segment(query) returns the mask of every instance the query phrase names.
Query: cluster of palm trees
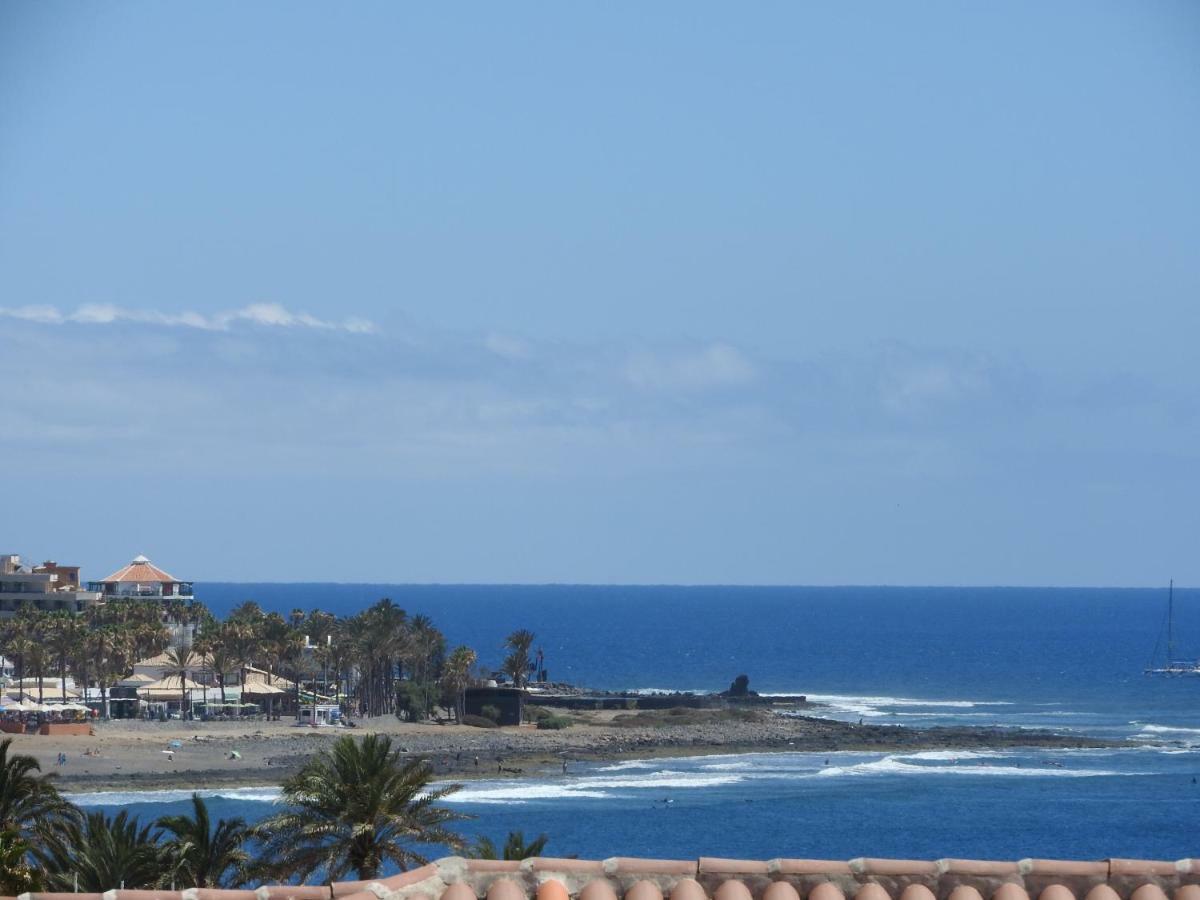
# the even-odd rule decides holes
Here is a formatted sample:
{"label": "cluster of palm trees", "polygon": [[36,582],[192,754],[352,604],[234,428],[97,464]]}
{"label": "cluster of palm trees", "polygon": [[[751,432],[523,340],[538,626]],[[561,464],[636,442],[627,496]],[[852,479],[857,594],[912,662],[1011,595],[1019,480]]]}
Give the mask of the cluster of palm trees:
{"label": "cluster of palm trees", "polygon": [[303,881],[319,875],[324,881],[377,878],[387,867],[402,870],[429,862],[419,848],[428,844],[487,858],[518,859],[540,854],[547,843],[545,834],[526,844],[521,833],[510,833],[500,852],[488,837],[469,845],[450,826],[468,817],[440,803],[460,788],[457,784],[431,785],[431,771],[424,759],[405,760],[386,735],[369,735],[359,740],[344,735],[282,783],[282,810],[252,826],[240,818],[212,820],[204,799],[193,793],[188,814],[165,816],[146,824],[122,811],[112,816],[100,811],[86,813],[68,802],[33,757],[10,753],[12,739],[0,742],[0,894],[12,895],[35,890],[101,892],[114,888],[237,887],[269,880]]}
{"label": "cluster of palm trees", "polygon": [[46,676],[60,677],[64,694],[67,674],[86,684],[94,684],[100,687],[106,718],[108,714],[108,688],[128,674],[136,661],[162,652],[170,637],[164,624],[162,607],[149,601],[117,599],[79,614],[67,611],[41,611],[29,605],[22,609],[12,618],[0,623],[0,652],[12,662],[17,678],[35,677],[39,702],[43,702]]}
{"label": "cluster of palm trees", "polygon": [[[187,678],[206,670],[212,673],[225,703],[225,687],[231,676],[242,682],[249,667],[265,670],[268,685],[279,673],[291,677],[299,706],[301,682],[322,686],[325,695],[334,695],[353,714],[367,717],[392,714],[425,719],[439,704],[462,714],[462,694],[475,678],[476,653],[464,646],[448,652],[445,638],[426,615],[410,615],[388,598],[353,616],[339,617],[323,611],[294,610],[287,618],[246,601],[221,621],[198,602],[115,599],[82,613],[46,612],[28,606],[0,625],[0,653],[12,660],[18,678],[33,678],[40,703],[48,679],[61,678],[64,695],[68,674],[81,684],[99,687],[103,718],[109,718],[109,688],[130,674],[136,661],[163,653],[172,638],[168,623],[186,626],[192,643],[171,649],[167,674],[180,677],[181,695]],[[266,693],[267,717],[274,716],[276,692]]]}

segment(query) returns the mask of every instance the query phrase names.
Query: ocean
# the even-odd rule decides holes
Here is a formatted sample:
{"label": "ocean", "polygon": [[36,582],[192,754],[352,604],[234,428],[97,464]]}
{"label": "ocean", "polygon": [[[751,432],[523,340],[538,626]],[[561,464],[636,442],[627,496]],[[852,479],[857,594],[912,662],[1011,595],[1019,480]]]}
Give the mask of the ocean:
{"label": "ocean", "polygon": [[[1120,750],[803,754],[761,754],[577,765],[568,776],[471,783],[452,802],[475,817],[461,828],[464,834],[549,833],[552,855],[682,857],[700,856],[849,858],[860,856],[1015,858],[1028,856],[1090,858],[1113,856],[1172,859],[1200,854],[1194,826],[1200,806],[1200,678],[1152,679],[1142,674],[1158,644],[1162,654],[1166,589],[613,587],[203,584],[196,594],[219,614],[247,598],[285,614],[295,607],[349,614],[382,597],[432,618],[451,643],[475,647],[483,662],[500,663],[504,635],[520,627],[535,631],[551,678],[596,688],[715,691],[744,673],[759,693],[803,693],[828,705],[822,715],[881,724],[992,724],[1134,739],[1136,746]],[[84,795],[81,803],[153,816],[184,809],[187,791]],[[1177,656],[1200,655],[1200,590],[1175,590]],[[275,792],[258,789],[214,792],[215,813],[257,819],[274,809]]]}

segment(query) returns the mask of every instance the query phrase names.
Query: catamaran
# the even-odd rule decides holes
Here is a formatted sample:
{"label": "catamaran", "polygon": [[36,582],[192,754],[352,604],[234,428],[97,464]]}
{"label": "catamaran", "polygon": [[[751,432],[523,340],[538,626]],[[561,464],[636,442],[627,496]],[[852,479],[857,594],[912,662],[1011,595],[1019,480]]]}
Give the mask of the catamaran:
{"label": "catamaran", "polygon": [[1173,621],[1173,578],[1169,587],[1167,616],[1165,625],[1166,639],[1166,653],[1165,664],[1161,666],[1156,666],[1159,650],[1162,643],[1162,633],[1160,633],[1150,664],[1144,671],[1145,675],[1162,676],[1177,676],[1200,675],[1200,660],[1176,658]]}

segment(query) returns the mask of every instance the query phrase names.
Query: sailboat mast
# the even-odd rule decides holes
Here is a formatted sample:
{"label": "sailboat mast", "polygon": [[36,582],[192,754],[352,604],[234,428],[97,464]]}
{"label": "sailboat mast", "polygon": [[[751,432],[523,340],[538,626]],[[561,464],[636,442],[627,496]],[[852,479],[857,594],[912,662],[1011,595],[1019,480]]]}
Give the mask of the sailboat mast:
{"label": "sailboat mast", "polygon": [[1167,626],[1167,643],[1168,647],[1167,656],[1167,666],[1170,667],[1172,662],[1175,658],[1173,634],[1173,579],[1171,579],[1169,585],[1168,615]]}

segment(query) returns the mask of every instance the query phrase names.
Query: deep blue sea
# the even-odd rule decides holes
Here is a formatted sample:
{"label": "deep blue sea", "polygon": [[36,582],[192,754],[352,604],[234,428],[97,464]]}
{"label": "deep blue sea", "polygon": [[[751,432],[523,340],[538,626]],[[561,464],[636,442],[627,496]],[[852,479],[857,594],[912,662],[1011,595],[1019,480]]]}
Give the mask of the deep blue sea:
{"label": "deep blue sea", "polygon": [[[1200,855],[1200,678],[1159,679],[1142,674],[1162,636],[1167,590],[853,587],[830,588],[320,585],[314,584],[205,584],[196,593],[218,614],[249,598],[284,614],[296,607],[350,613],[387,596],[411,612],[429,614],[451,641],[475,647],[484,662],[500,662],[504,635],[519,627],[536,632],[551,678],[598,688],[718,691],[743,672],[759,692],[803,693],[825,703],[830,717],[886,724],[998,724],[1133,739],[1128,750],[880,754],[768,754],[580,765],[565,777],[471,783],[453,803],[476,817],[461,830],[502,838],[509,829],[551,835],[548,853],[601,857],[616,855],[852,858],[862,856],[1019,858],[1027,856],[1093,858],[1112,856],[1173,859]],[[1200,590],[1175,590],[1177,656],[1200,656]],[[155,816],[181,808],[187,793],[86,795],[83,802]],[[257,818],[272,810],[272,791],[233,790],[213,794],[216,813]]]}

